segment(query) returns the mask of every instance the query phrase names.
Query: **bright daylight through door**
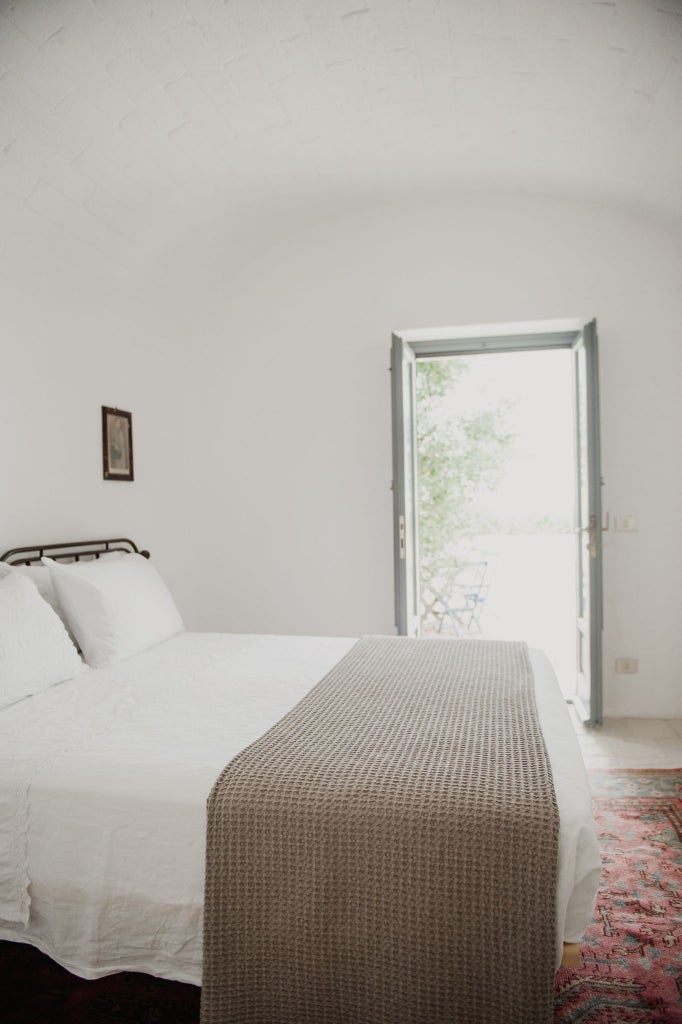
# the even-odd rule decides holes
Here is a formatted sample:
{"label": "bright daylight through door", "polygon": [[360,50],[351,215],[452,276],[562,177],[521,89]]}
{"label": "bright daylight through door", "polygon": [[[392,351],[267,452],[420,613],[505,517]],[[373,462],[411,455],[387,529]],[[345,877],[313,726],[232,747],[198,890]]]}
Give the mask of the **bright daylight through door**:
{"label": "bright daylight through door", "polygon": [[416,424],[418,499],[418,566],[420,633],[426,635],[520,639],[544,650],[552,661],[566,696],[575,693],[577,580],[575,523],[576,513],[576,455],[572,350],[564,348],[528,351],[496,352],[419,359],[416,364]]}
{"label": "bright daylight through door", "polygon": [[404,331],[393,335],[391,351],[395,610],[397,631],[402,635],[513,638],[543,648],[553,661],[563,687],[584,721],[596,726],[602,721],[602,539],[598,348],[596,321],[553,321]]}

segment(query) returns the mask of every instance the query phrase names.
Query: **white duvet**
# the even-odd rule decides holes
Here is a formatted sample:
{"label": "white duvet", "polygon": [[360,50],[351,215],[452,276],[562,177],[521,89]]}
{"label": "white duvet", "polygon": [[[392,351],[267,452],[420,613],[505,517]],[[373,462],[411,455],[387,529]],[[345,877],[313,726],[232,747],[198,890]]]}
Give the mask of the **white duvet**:
{"label": "white duvet", "polygon": [[[91,978],[130,969],[197,984],[201,981],[205,803],[211,786],[226,763],[286,713],[355,643],[352,639],[184,633],[110,669],[92,670],[0,712],[0,938],[32,943],[78,976]],[[557,902],[557,964],[563,941],[577,942],[591,919],[600,869],[588,784],[576,739],[550,665],[543,654],[532,651],[539,714],[551,760],[561,821]]]}

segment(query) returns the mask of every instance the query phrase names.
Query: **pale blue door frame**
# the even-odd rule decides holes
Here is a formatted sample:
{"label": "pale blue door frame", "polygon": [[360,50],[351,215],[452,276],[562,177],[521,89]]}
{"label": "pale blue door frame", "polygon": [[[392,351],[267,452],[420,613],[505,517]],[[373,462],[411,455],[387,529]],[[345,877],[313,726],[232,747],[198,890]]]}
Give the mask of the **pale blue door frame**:
{"label": "pale blue door frame", "polygon": [[418,473],[416,439],[416,362],[419,358],[560,348],[573,350],[576,438],[578,573],[578,605],[576,619],[578,677],[574,701],[583,720],[592,725],[602,724],[602,638],[603,618],[601,473],[599,419],[599,380],[596,321],[564,321],[396,332],[393,336],[391,359],[392,383],[395,605],[397,633],[416,637],[419,633]]}

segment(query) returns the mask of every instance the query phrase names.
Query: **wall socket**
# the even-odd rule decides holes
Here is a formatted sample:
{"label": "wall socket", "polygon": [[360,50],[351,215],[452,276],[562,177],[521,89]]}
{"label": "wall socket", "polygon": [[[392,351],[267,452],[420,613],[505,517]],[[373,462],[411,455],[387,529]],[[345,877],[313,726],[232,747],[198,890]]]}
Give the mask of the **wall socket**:
{"label": "wall socket", "polygon": [[629,674],[638,674],[638,659],[629,657],[616,658],[615,667],[616,673]]}

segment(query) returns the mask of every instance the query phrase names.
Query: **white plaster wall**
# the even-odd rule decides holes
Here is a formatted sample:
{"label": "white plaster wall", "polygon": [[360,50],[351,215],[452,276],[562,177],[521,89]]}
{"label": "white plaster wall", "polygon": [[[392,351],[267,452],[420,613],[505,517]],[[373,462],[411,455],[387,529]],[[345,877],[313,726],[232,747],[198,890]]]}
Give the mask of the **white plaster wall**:
{"label": "white plaster wall", "polygon": [[[193,620],[194,586],[191,541],[195,524],[188,520],[191,462],[186,395],[189,354],[169,300],[169,290],[158,281],[130,277],[124,267],[112,266],[96,248],[86,248],[65,232],[51,230],[9,210],[2,209],[3,236],[0,263],[0,551],[24,544],[125,535],[151,550],[154,561],[170,585],[189,624]],[[102,480],[101,405],[115,406],[133,412],[135,482],[111,482]]]}
{"label": "white plaster wall", "polygon": [[[680,625],[682,562],[682,468],[680,464],[682,355],[681,235],[641,215],[606,206],[521,195],[460,195],[455,198],[405,203],[326,223],[269,251],[213,296],[196,336],[205,336],[200,358],[195,362],[197,466],[201,487],[197,621],[206,629],[347,635],[393,631],[393,596],[389,350],[391,331],[400,328],[597,316],[601,346],[604,509],[638,516],[639,533],[605,536],[605,705],[607,715],[682,716],[682,632]],[[640,658],[639,676],[615,676],[612,665],[617,654]]]}

